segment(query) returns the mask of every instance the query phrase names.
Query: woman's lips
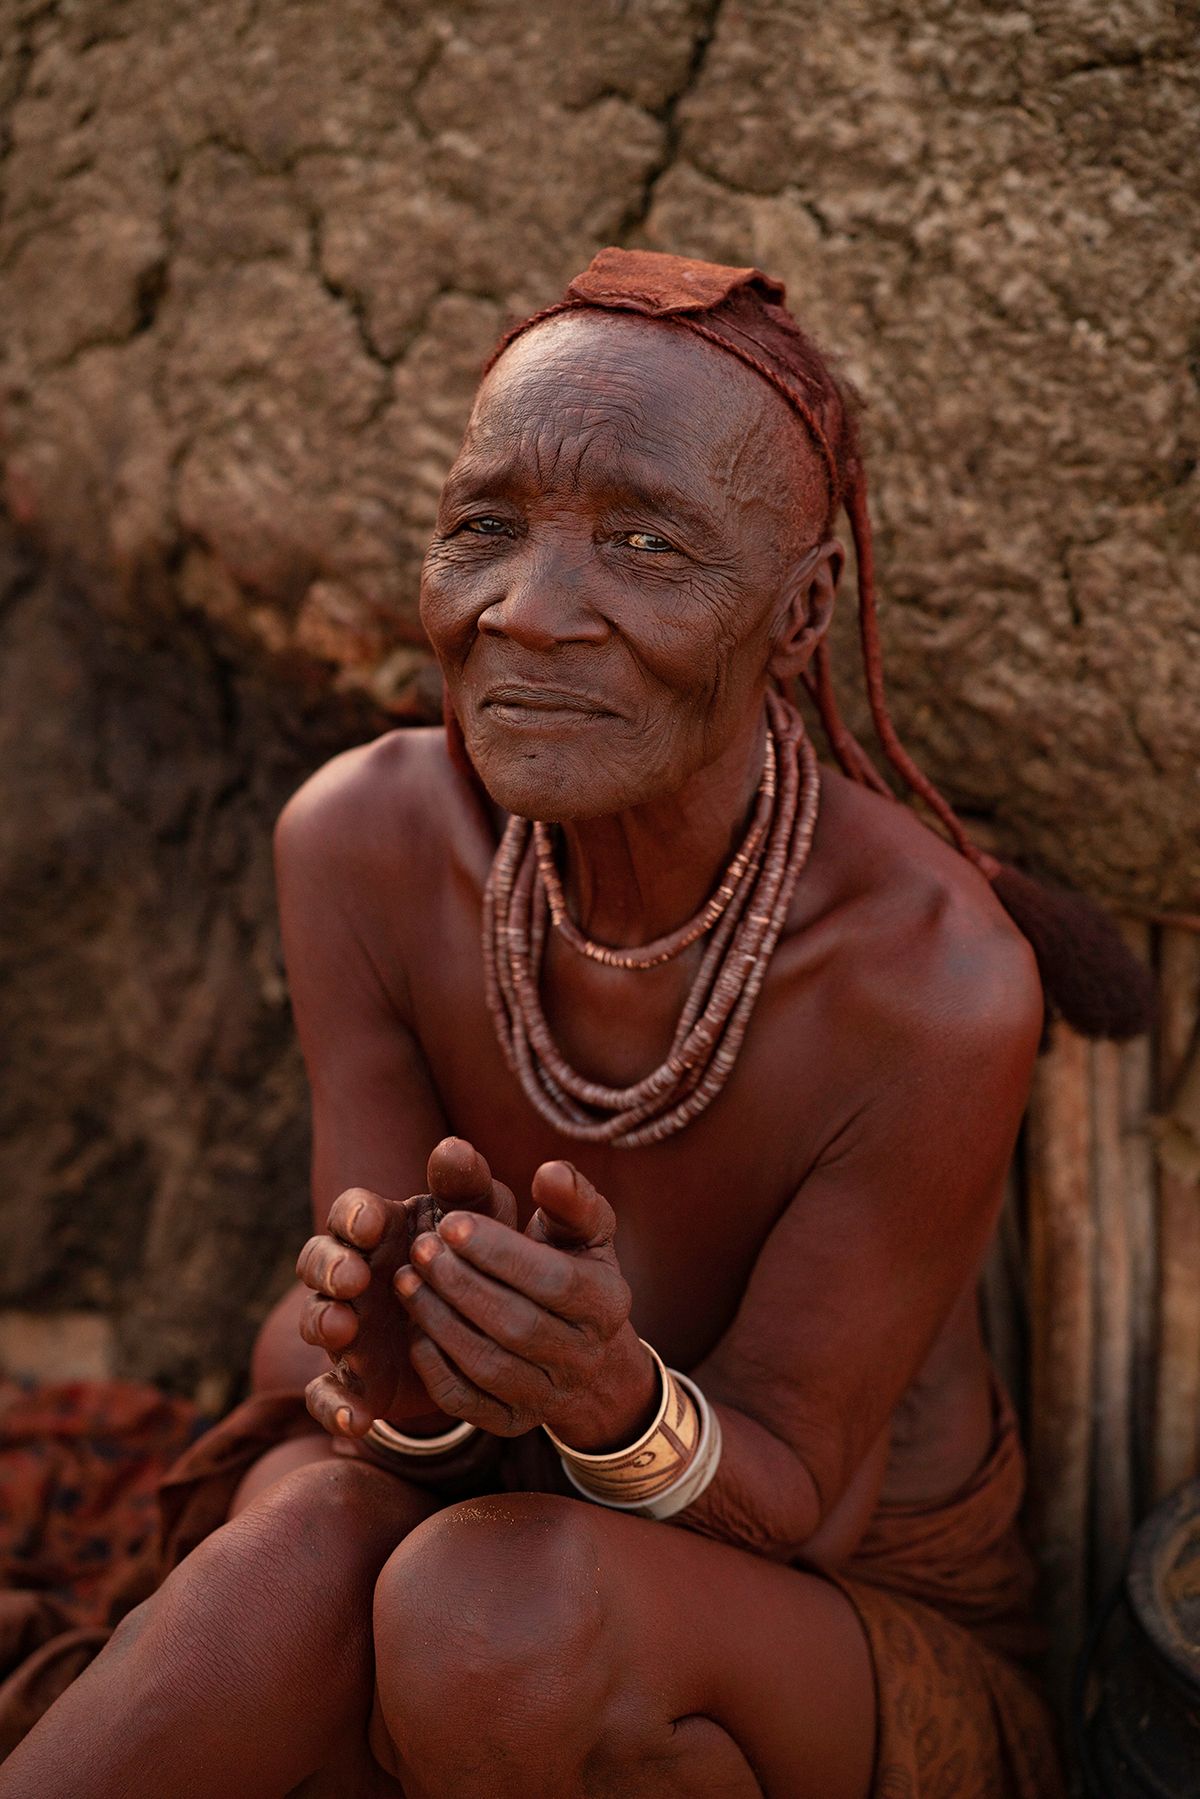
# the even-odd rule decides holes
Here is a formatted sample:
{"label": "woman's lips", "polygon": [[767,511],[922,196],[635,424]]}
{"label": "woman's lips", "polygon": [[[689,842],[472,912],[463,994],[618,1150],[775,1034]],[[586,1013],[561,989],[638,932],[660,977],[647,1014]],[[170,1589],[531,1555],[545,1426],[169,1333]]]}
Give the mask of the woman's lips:
{"label": "woman's lips", "polygon": [[481,703],[481,708],[502,723],[533,726],[613,718],[615,714],[592,697],[563,690],[506,685],[488,690]]}

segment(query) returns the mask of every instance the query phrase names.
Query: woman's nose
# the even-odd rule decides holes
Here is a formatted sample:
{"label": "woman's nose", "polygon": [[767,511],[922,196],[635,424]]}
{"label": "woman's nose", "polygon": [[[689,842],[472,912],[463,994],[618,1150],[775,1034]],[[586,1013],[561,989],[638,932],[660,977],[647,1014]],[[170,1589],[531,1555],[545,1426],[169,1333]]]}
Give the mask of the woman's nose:
{"label": "woman's nose", "polygon": [[479,630],[490,635],[507,637],[524,648],[543,651],[568,642],[601,643],[609,633],[608,624],[589,597],[586,573],[570,555],[554,555],[543,552],[507,562],[504,589],[485,608],[476,621]]}

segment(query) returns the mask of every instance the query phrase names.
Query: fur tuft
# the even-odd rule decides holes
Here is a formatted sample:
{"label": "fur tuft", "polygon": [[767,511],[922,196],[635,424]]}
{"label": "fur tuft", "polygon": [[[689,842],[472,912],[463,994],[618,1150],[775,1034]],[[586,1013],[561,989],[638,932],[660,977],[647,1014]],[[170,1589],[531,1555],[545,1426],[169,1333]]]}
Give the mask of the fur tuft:
{"label": "fur tuft", "polygon": [[1129,949],[1110,917],[1092,902],[1072,891],[1034,881],[1010,864],[1002,863],[993,883],[995,894],[1033,947],[1047,1000],[1068,1025],[1086,1037],[1126,1040],[1149,1030],[1156,1010],[1153,974]]}

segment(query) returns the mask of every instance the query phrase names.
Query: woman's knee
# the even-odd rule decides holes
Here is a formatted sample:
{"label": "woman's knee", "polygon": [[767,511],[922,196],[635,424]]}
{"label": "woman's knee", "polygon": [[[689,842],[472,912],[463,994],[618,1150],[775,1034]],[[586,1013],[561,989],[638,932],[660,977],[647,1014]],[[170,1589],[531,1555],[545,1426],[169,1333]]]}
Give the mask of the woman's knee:
{"label": "woman's knee", "polygon": [[356,1458],[334,1455],[309,1460],[280,1473],[181,1564],[184,1569],[198,1556],[248,1564],[296,1575],[345,1582],[369,1599],[375,1578],[397,1543],[432,1509],[426,1495],[388,1472]]}
{"label": "woman's knee", "polygon": [[322,1432],[315,1431],[277,1444],[260,1456],[244,1474],[235,1491],[227,1516],[232,1520],[284,1477],[309,1464],[321,1464],[334,1459],[332,1440]]}
{"label": "woman's knee", "polygon": [[[341,1520],[370,1511],[372,1500],[399,1485],[391,1475],[359,1458],[318,1453],[308,1437],[280,1446],[254,1467],[261,1467],[280,1453],[280,1459],[271,1470],[274,1475],[261,1492],[259,1509],[270,1512],[279,1520],[326,1514]],[[307,1452],[293,1460],[280,1452],[303,1447]]]}
{"label": "woman's knee", "polygon": [[390,1557],[376,1585],[374,1619],[379,1706],[402,1758],[428,1749],[430,1731],[512,1738],[550,1726],[561,1733],[574,1713],[595,1716],[605,1697],[605,1577],[593,1512],[583,1504],[549,1495],[492,1496],[446,1508],[415,1529]]}

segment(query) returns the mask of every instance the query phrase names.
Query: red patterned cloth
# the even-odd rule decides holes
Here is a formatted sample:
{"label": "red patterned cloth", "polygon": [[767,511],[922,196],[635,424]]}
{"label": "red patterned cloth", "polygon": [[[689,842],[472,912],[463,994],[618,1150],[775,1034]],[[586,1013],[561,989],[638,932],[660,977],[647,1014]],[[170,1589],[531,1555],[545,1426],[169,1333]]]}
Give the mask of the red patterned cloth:
{"label": "red patterned cloth", "polygon": [[1031,1607],[1036,1574],[1016,1521],[1025,1485],[1025,1461],[1011,1404],[997,1384],[993,1444],[984,1464],[956,1495],[935,1505],[880,1506],[852,1560],[832,1578],[856,1608],[871,1645],[878,1699],[877,1753],[872,1799],[1062,1799],[1065,1790],[1050,1707],[1029,1667],[1044,1645]]}
{"label": "red patterned cloth", "polygon": [[0,1759],[7,1754],[53,1701],[97,1654],[117,1621],[153,1589],[157,1579],[158,1491],[161,1478],[204,1425],[194,1405],[136,1383],[84,1381],[34,1387],[0,1377]]}

